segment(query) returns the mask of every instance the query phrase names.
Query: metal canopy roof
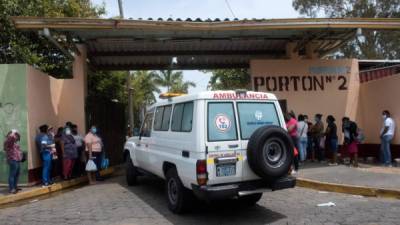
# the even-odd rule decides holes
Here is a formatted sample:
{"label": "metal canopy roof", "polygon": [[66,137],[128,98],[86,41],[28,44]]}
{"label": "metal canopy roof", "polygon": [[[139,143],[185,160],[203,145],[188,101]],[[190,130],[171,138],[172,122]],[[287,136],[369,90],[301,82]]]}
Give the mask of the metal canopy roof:
{"label": "metal canopy roof", "polygon": [[14,17],[13,21],[17,29],[28,30],[41,30],[47,28],[54,34],[67,34],[87,45],[89,64],[96,69],[120,70],[163,69],[171,68],[171,57],[177,57],[177,64],[172,65],[174,69],[203,69],[249,67],[250,59],[286,58],[286,44],[294,43],[294,51],[304,54],[306,50],[306,46],[311,43],[315,46],[314,53],[321,57],[333,51],[355,37],[358,28],[378,30],[387,29],[400,31],[400,19],[300,19],[246,20],[222,21],[218,19],[202,21],[197,19],[193,21],[171,20],[164,21],[142,20],[98,19],[65,18],[48,18]]}

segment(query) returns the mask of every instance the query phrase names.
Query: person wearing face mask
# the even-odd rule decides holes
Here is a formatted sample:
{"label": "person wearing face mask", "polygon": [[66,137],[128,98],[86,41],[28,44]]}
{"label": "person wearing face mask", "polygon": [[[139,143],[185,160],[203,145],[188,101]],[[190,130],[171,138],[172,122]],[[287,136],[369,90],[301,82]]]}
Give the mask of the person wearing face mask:
{"label": "person wearing face mask", "polygon": [[7,161],[9,165],[9,176],[8,180],[9,186],[9,193],[11,194],[15,194],[20,190],[22,190],[17,187],[20,171],[20,164],[22,160],[23,155],[19,145],[18,143],[20,139],[20,136],[17,130],[12,130],[7,134],[6,139],[4,143],[4,151],[6,152],[7,160]]}
{"label": "person wearing face mask", "polygon": [[62,133],[61,142],[61,147],[63,154],[63,176],[65,180],[67,180],[71,179],[72,171],[75,161],[78,157],[77,147],[76,142],[72,134],[71,128],[70,127],[66,127],[63,134]]}
{"label": "person wearing face mask", "polygon": [[307,139],[308,126],[307,122],[305,120],[305,116],[300,114],[298,117],[298,127],[297,131],[298,135],[298,140],[299,144],[298,145],[299,147],[300,161],[303,162],[306,160],[307,156],[307,151],[308,137]]}
{"label": "person wearing face mask", "polygon": [[53,141],[49,138],[48,131],[48,125],[43,125],[39,127],[40,132],[37,136],[36,139],[36,143],[37,147],[40,152],[40,154],[42,161],[42,180],[43,186],[47,186],[51,184],[53,184],[51,177],[52,159],[52,150],[55,146],[54,141]]}
{"label": "person wearing face mask", "polygon": [[392,163],[391,154],[391,150],[390,148],[391,142],[394,136],[395,128],[395,123],[393,119],[391,118],[390,113],[387,109],[382,112],[383,124],[380,134],[381,144],[381,161],[384,166],[388,166],[391,167],[391,161]]}
{"label": "person wearing face mask", "polygon": [[[86,145],[87,159],[93,159],[97,167],[97,171],[95,172],[96,178],[97,181],[101,181],[104,179],[100,177],[99,169],[100,171],[101,165],[101,157],[103,144],[101,139],[98,135],[98,131],[96,126],[92,125],[87,135],[86,135],[84,140]],[[88,176],[89,182],[90,184],[94,184],[95,182],[93,178],[93,172],[88,172]]]}

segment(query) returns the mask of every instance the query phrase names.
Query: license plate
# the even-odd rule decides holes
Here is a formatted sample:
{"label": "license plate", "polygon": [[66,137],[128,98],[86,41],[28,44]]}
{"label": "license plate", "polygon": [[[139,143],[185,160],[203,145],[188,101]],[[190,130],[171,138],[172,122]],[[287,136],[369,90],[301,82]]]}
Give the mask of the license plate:
{"label": "license plate", "polygon": [[236,164],[223,164],[221,165],[217,165],[216,168],[216,176],[219,177],[230,176],[234,176],[236,173]]}

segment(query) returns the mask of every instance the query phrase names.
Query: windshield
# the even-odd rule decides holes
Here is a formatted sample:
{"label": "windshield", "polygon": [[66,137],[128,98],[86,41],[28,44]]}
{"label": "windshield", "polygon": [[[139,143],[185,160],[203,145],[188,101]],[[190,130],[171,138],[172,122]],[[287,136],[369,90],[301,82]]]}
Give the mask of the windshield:
{"label": "windshield", "polygon": [[279,125],[279,121],[277,112],[274,103],[270,102],[238,102],[237,105],[239,121],[241,136],[242,139],[249,139],[253,132],[258,128],[262,126],[269,125]]}

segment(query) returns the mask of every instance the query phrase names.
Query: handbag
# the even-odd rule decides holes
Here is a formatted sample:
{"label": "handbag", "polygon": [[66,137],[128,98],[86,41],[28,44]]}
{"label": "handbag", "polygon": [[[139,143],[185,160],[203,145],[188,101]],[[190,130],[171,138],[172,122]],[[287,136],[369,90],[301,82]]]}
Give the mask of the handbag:
{"label": "handbag", "polygon": [[102,157],[101,165],[101,169],[105,169],[109,167],[109,160],[110,159],[106,158],[106,154],[104,150],[103,150],[102,154],[101,158]]}
{"label": "handbag", "polygon": [[97,171],[97,167],[96,165],[92,159],[89,159],[86,165],[86,166],[85,170],[89,172],[92,172]]}
{"label": "handbag", "polygon": [[27,154],[24,152],[22,152],[21,158],[20,162],[25,162],[27,158]]}
{"label": "handbag", "polygon": [[325,142],[326,138],[325,137],[321,137],[320,140],[319,146],[321,149],[325,149]]}

